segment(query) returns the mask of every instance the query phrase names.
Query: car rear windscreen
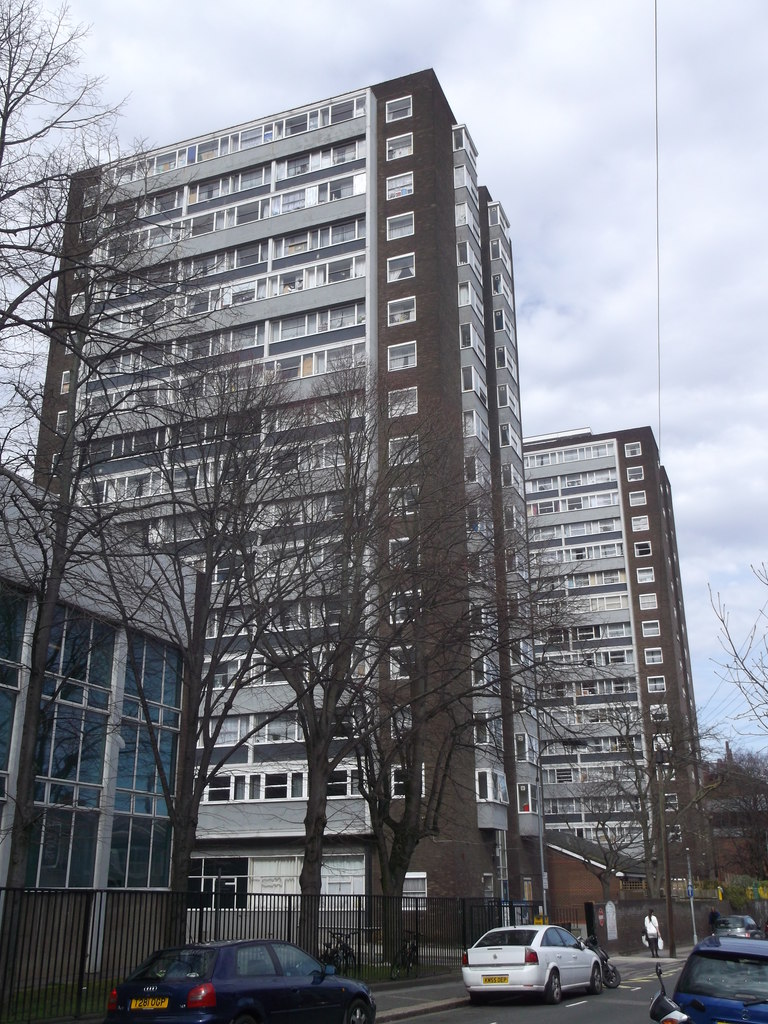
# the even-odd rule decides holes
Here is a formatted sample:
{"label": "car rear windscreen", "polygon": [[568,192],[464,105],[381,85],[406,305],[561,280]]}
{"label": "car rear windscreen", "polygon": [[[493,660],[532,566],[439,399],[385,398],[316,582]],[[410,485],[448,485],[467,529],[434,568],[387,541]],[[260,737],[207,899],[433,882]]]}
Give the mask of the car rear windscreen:
{"label": "car rear windscreen", "polygon": [[691,955],[677,984],[677,992],[693,995],[711,996],[742,1001],[752,999],[768,1000],[768,958],[720,952],[716,954],[704,953]]}
{"label": "car rear windscreen", "polygon": [[494,932],[484,936],[475,944],[478,946],[499,946],[503,945],[512,946],[527,946],[532,944],[537,933],[535,930],[524,929],[508,930]]}
{"label": "car rear windscreen", "polygon": [[210,979],[218,950],[212,949],[201,949],[192,947],[161,951],[156,954],[133,974],[130,980],[156,980],[179,981],[187,979]]}

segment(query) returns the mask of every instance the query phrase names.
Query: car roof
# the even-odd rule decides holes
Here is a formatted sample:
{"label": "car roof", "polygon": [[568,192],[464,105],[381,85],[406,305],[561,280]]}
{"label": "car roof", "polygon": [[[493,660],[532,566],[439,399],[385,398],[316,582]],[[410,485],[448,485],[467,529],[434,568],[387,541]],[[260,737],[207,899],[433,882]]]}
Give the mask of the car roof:
{"label": "car roof", "polygon": [[498,926],[488,930],[484,934],[491,934],[495,932],[524,931],[543,931],[552,927],[558,927],[566,931],[568,930],[561,925],[549,924],[533,924],[529,925],[522,924],[518,925]]}
{"label": "car roof", "polygon": [[768,941],[762,942],[747,938],[730,936],[710,935],[694,947],[693,952],[715,952],[719,950],[723,952],[747,953],[768,959]]}
{"label": "car roof", "polygon": [[246,945],[286,942],[289,945],[288,940],[258,938],[256,939],[220,940],[212,940],[200,943],[194,942],[190,942],[161,947],[153,952],[160,953],[178,950],[194,949],[199,950],[215,950],[227,948],[231,948]]}

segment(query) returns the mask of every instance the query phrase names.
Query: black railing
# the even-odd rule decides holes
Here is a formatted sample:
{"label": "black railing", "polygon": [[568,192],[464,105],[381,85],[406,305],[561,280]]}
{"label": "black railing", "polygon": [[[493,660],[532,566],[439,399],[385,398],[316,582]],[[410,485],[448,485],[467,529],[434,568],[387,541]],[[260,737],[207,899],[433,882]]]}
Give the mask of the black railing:
{"label": "black railing", "polygon": [[[256,938],[276,938],[297,942],[306,931],[306,919],[302,921],[302,896],[291,894],[176,893],[132,890],[0,890],[0,1024],[72,1018],[104,1012],[111,988],[155,949],[174,943]],[[406,897],[393,902],[377,896],[323,896],[313,899],[311,920],[314,931],[309,951],[318,956],[333,935],[343,934],[354,952],[356,976],[372,981],[389,977],[390,966],[406,932],[414,934],[417,943],[419,972],[430,975],[459,968],[462,951],[491,926],[534,920],[532,905],[495,900]]]}

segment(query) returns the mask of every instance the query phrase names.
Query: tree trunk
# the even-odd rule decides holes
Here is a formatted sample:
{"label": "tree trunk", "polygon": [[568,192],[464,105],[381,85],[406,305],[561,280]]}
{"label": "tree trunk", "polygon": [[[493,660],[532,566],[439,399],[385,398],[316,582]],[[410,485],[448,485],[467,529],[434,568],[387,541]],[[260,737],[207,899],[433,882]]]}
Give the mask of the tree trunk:
{"label": "tree trunk", "polygon": [[319,947],[319,911],[322,880],[322,860],[325,830],[327,823],[327,790],[329,767],[325,756],[312,758],[310,769],[308,773],[308,795],[305,819],[304,854],[300,877],[301,902],[299,924],[299,944],[310,953],[316,953]]}
{"label": "tree trunk", "polygon": [[63,560],[54,553],[50,574],[37,604],[21,739],[17,767],[17,787],[11,831],[9,865],[6,885],[10,888],[22,888],[26,886],[29,854],[35,825],[41,812],[35,806],[34,796],[36,771],[36,752],[41,715],[41,705],[51,630],[60,593],[64,569]]}
{"label": "tree trunk", "polygon": [[188,881],[193,850],[196,838],[197,818],[189,813],[193,808],[185,808],[187,813],[181,821],[179,814],[174,815],[173,826],[173,846],[171,862],[171,901],[167,924],[166,944],[171,945],[198,940],[200,934],[188,935],[189,885]]}

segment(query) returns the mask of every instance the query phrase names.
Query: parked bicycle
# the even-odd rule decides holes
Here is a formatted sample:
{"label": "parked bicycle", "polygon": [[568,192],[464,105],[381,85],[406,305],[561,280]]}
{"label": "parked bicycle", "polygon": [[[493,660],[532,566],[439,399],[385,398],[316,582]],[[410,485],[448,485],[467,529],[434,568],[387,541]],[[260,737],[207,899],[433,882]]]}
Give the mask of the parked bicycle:
{"label": "parked bicycle", "polygon": [[404,970],[409,977],[412,970],[416,975],[418,972],[418,946],[415,932],[404,930],[405,939],[401,948],[391,966],[390,975],[392,980],[397,979]]}
{"label": "parked bicycle", "polygon": [[343,933],[336,931],[329,931],[330,939],[324,942],[324,949],[321,955],[322,962],[332,965],[338,973],[346,975],[353,971],[356,966],[356,956],[350,944],[351,932]]}

